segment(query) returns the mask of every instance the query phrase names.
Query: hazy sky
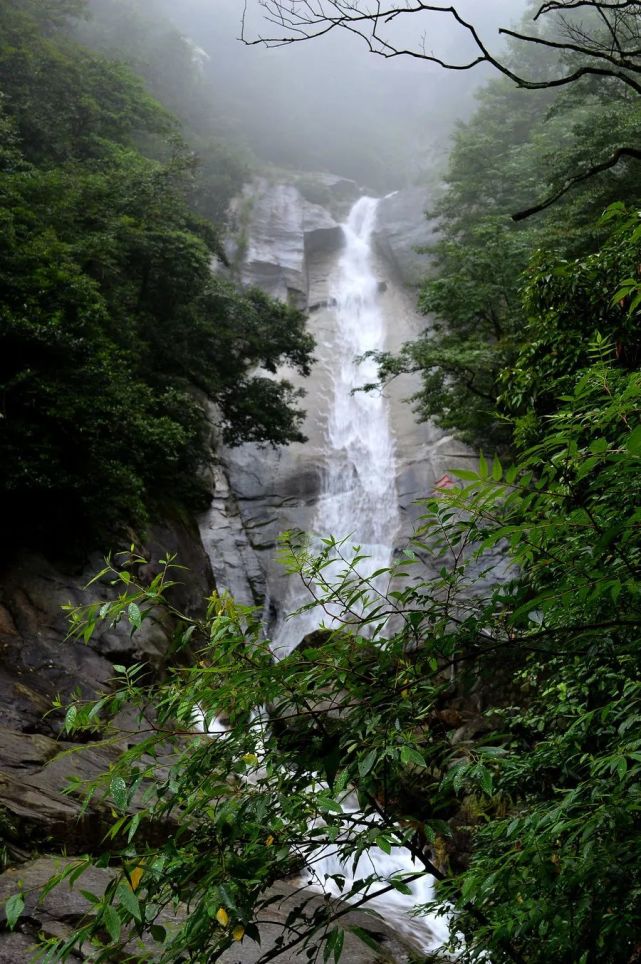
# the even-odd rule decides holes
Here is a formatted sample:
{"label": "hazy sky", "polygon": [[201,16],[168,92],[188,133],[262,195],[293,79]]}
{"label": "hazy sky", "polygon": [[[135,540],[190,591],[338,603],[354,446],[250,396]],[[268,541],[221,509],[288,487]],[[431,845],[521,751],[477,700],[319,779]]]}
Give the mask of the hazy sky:
{"label": "hazy sky", "polygon": [[[221,112],[254,149],[273,162],[337,171],[385,187],[394,187],[415,176],[431,153],[444,153],[448,133],[456,119],[467,117],[473,106],[473,90],[489,73],[483,69],[470,72],[446,72],[430,64],[406,58],[387,60],[369,54],[363,42],[342,30],[314,41],[268,50],[261,46],[245,47],[238,40],[244,0],[161,0],[169,17],[211,56],[206,70],[214,81]],[[445,14],[416,14],[395,20],[392,39],[419,46],[424,32],[427,46],[444,57],[465,59],[470,53],[464,32]],[[525,0],[459,0],[459,9],[480,27],[483,37],[496,49],[501,48],[496,26],[513,22],[525,7]],[[262,21],[259,0],[248,0],[249,32],[262,34],[277,29]]]}

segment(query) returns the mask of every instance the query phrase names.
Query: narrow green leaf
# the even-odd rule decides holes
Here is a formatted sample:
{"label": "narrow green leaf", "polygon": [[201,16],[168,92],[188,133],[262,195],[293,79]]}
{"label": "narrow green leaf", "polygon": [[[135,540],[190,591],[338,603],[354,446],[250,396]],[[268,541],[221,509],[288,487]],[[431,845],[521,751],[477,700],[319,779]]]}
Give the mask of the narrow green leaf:
{"label": "narrow green leaf", "polygon": [[125,809],[128,801],[127,786],[123,778],[119,777],[114,777],[111,782],[110,787],[110,792],[113,800],[117,807],[121,809]]}
{"label": "narrow green leaf", "polygon": [[359,775],[364,778],[372,769],[376,762],[378,754],[378,750],[375,749],[370,751],[365,757],[359,760],[358,765]]}
{"label": "narrow green leaf", "polygon": [[65,717],[64,728],[66,732],[71,732],[73,729],[76,720],[78,711],[76,705],[71,705],[67,710]]}
{"label": "narrow green leaf", "polygon": [[338,930],[335,938],[333,951],[335,964],[338,964],[342,953],[344,942],[344,930]]}
{"label": "narrow green leaf", "polygon": [[119,914],[113,906],[108,905],[104,908],[102,916],[103,923],[113,943],[117,943],[119,941],[121,932],[121,922]]}

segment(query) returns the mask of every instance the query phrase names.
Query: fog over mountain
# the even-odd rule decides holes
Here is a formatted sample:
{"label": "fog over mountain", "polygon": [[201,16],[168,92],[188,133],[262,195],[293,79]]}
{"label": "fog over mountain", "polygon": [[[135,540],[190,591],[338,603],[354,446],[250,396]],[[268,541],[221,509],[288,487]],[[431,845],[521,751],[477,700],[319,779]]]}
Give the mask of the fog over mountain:
{"label": "fog over mountain", "polygon": [[[158,10],[208,55],[202,64],[205,77],[212,82],[216,94],[212,105],[224,127],[263,159],[279,165],[329,170],[362,180],[378,190],[390,189],[424,176],[444,158],[448,134],[456,121],[468,116],[474,105],[473,90],[490,74],[486,68],[447,73],[432,64],[406,58],[387,60],[370,54],[361,40],[340,30],[318,40],[269,50],[262,46],[245,46],[240,40],[243,0],[156,0]],[[422,44],[446,58],[465,62],[472,50],[464,31],[446,14],[402,16],[393,26],[392,40],[415,46]],[[484,38],[495,50],[501,47],[497,26],[513,23],[524,9],[524,0],[461,0],[460,11],[475,22]],[[247,37],[254,38],[271,35],[278,29],[267,22],[258,0],[249,0],[247,7]]]}

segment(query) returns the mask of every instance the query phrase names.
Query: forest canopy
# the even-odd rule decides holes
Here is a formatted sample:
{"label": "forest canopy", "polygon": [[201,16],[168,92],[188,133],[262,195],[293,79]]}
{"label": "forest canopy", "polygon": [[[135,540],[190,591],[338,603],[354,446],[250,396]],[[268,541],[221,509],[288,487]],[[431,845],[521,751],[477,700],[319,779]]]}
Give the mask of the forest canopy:
{"label": "forest canopy", "polygon": [[223,258],[218,229],[198,212],[221,214],[243,176],[202,181],[197,157],[181,136],[179,122],[149,94],[142,79],[125,66],[89,51],[71,38],[68,17],[86,11],[83,2],[41,1],[0,5],[0,123],[3,135],[0,159],[1,238],[0,277],[0,447],[2,515],[5,534],[62,550],[67,543],[107,544],[126,526],[144,526],[152,507],[185,506],[192,510],[206,505],[206,490],[198,475],[206,452],[206,399],[217,403],[224,440],[232,444],[244,440],[283,444],[301,437],[297,393],[288,382],[271,377],[282,361],[307,374],[313,343],[300,313],[269,300],[259,291],[241,291],[211,270]]}

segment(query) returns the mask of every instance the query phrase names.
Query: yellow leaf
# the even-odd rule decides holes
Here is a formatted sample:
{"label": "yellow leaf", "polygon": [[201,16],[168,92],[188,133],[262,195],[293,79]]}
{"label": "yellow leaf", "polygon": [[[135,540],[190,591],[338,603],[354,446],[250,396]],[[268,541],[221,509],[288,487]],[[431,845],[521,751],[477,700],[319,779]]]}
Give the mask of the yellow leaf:
{"label": "yellow leaf", "polygon": [[239,925],[234,928],[232,932],[232,936],[234,941],[240,941],[244,938],[245,931],[244,926]]}
{"label": "yellow leaf", "polygon": [[229,924],[229,916],[225,909],[222,907],[216,912],[216,919],[220,926],[225,927]]}
{"label": "yellow leaf", "polygon": [[269,847],[273,845],[274,841],[274,837],[270,834],[267,838],[265,842],[266,846],[268,846]]}
{"label": "yellow leaf", "polygon": [[253,753],[248,753],[242,756],[242,760],[248,765],[257,765],[259,761],[257,755]]}
{"label": "yellow leaf", "polygon": [[131,886],[134,891],[139,887],[140,883],[142,877],[144,872],[143,868],[139,866],[132,871],[130,875]]}

